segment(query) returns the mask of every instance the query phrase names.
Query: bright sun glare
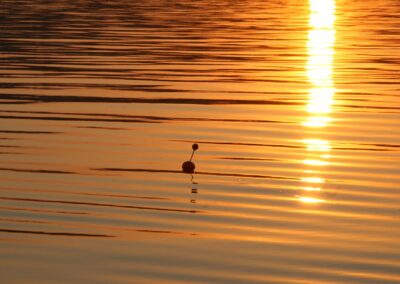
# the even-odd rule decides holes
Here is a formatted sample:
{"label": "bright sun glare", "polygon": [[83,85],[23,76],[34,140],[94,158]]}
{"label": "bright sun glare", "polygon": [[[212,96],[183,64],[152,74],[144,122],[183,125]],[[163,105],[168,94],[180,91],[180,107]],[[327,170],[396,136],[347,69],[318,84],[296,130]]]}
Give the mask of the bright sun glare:
{"label": "bright sun glare", "polygon": [[[304,126],[311,129],[325,127],[330,123],[331,119],[329,115],[333,101],[335,90],[333,78],[333,69],[335,34],[335,0],[310,0],[309,32],[307,46],[308,51],[307,72],[307,76],[311,86],[306,110],[309,115],[303,123]],[[303,161],[303,164],[312,169],[328,165],[329,153],[331,147],[329,142],[321,139],[306,139],[302,141],[306,144],[307,151],[312,158],[308,158]],[[303,188],[304,192],[318,192],[322,190],[320,186],[326,181],[322,178],[314,175],[302,178],[303,183],[307,184]],[[307,196],[299,196],[299,200],[304,203],[319,203],[324,201],[318,198]],[[305,172],[315,174],[315,170],[309,170]]]}
{"label": "bright sun glare", "polygon": [[332,75],[334,53],[335,31],[334,27],[335,15],[335,0],[310,0],[310,17],[309,24],[310,28],[307,47],[308,51],[307,73],[308,79],[312,86],[309,92],[309,101],[307,107],[307,112],[311,114],[306,122],[304,122],[304,126],[311,127],[324,127],[330,122],[330,118],[326,115],[331,112],[331,107],[335,91]]}

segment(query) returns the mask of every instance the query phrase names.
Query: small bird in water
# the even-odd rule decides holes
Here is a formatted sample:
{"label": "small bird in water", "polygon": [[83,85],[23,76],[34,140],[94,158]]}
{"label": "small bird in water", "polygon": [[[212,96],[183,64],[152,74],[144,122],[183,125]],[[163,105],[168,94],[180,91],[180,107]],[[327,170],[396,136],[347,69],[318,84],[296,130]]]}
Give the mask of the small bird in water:
{"label": "small bird in water", "polygon": [[192,147],[192,152],[191,157],[189,161],[185,161],[182,165],[182,169],[184,173],[194,173],[195,168],[195,164],[192,161],[193,156],[195,151],[199,148],[198,144],[193,144]]}

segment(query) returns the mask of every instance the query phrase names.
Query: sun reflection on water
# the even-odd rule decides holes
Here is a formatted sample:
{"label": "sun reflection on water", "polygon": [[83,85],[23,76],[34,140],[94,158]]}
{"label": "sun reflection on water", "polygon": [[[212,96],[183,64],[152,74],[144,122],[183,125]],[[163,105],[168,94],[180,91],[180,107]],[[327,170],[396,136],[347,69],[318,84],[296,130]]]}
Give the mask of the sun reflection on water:
{"label": "sun reflection on water", "polygon": [[330,152],[331,148],[329,141],[316,137],[313,131],[316,128],[326,127],[331,121],[330,112],[331,114],[335,90],[333,78],[334,44],[335,44],[335,0],[310,0],[309,30],[307,47],[308,51],[308,59],[306,67],[308,80],[311,84],[306,111],[308,114],[306,120],[301,124],[308,129],[306,133],[310,138],[302,140],[307,150],[306,157],[302,163],[307,167],[305,171],[307,176],[303,177],[302,181],[304,185],[302,188],[303,192],[298,198],[302,203],[320,203],[324,200],[310,195],[312,193],[320,192],[326,180],[316,174],[315,168],[329,165]]}
{"label": "sun reflection on water", "polygon": [[308,197],[303,196],[299,197],[299,199],[301,202],[308,203],[320,203],[324,202],[324,200],[312,197]]}

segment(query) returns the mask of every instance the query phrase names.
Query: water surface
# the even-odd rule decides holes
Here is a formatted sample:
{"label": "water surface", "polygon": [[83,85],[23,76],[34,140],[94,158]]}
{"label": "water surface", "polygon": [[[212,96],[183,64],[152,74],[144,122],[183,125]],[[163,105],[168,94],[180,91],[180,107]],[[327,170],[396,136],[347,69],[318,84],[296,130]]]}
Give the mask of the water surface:
{"label": "water surface", "polygon": [[[400,152],[400,59],[400,4],[398,0],[366,1],[335,0],[237,1],[125,1],[3,1],[1,5],[0,66],[0,277],[6,283],[400,283],[400,277]],[[181,173],[181,163],[190,158],[192,142],[201,145],[195,156],[196,170],[193,175]]]}

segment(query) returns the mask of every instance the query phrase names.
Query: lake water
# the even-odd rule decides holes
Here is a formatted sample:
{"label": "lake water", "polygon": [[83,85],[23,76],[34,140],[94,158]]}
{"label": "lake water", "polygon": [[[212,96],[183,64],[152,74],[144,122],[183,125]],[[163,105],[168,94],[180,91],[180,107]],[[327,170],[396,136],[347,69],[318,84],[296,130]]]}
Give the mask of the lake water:
{"label": "lake water", "polygon": [[[89,1],[16,1],[2,0],[0,4],[0,230],[0,278],[2,283],[299,283],[400,283],[400,2],[396,0],[279,0],[211,1],[207,0]],[[182,173],[180,164],[190,158],[192,143],[200,144],[193,158],[196,168],[194,175]]]}

